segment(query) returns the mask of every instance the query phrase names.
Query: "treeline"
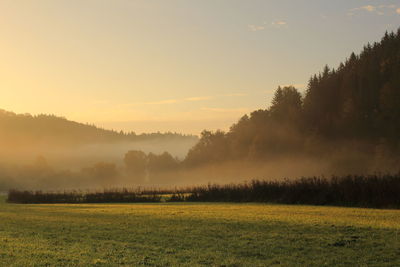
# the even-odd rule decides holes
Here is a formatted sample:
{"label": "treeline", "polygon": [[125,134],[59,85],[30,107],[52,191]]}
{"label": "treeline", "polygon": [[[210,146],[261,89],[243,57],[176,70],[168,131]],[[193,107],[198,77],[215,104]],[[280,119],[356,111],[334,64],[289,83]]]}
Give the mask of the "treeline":
{"label": "treeline", "polygon": [[34,116],[30,114],[17,114],[0,109],[0,144],[4,146],[48,145],[76,145],[121,142],[128,142],[152,140],[164,140],[169,139],[176,140],[197,139],[196,136],[169,132],[163,133],[159,133],[137,134],[133,131],[128,133],[121,131],[108,130],[91,125],[76,122],[52,115],[47,115],[43,114]]}
{"label": "treeline", "polygon": [[255,180],[249,183],[225,185],[211,185],[194,188],[192,193],[183,199],[187,201],[220,202],[260,202],[290,204],[323,205],[361,207],[378,208],[400,208],[400,175],[385,175],[353,176],[349,176],[325,178],[318,177],[304,178],[290,181],[276,182]]}
{"label": "treeline", "polygon": [[[349,58],[336,69],[332,69],[326,66],[321,73],[314,75],[310,78],[306,92],[302,94],[294,87],[279,87],[276,91],[270,107],[266,109],[254,111],[249,115],[244,116],[226,132],[220,131],[213,132],[204,131],[199,142],[189,152],[185,160],[186,165],[195,166],[216,162],[241,159],[260,160],[288,155],[315,156],[329,155],[336,151],[344,150],[344,157],[350,151],[357,151],[373,160],[379,159],[382,163],[387,159],[392,159],[399,156],[400,147],[400,30],[396,33],[386,33],[380,43],[367,44],[359,55],[352,53]],[[362,161],[362,165],[367,166],[370,162]]]}
{"label": "treeline", "polygon": [[238,184],[198,186],[171,190],[130,190],[126,189],[118,190],[108,190],[94,193],[77,191],[63,192],[21,191],[9,190],[7,202],[16,203],[79,203],[152,202],[170,201],[175,202],[183,201],[190,202],[250,202],[311,205],[323,205],[380,208],[400,208],[400,175],[371,175],[369,176],[349,176],[325,178],[319,177],[302,178],[290,181],[268,181],[256,180],[246,183]]}
{"label": "treeline", "polygon": [[64,203],[74,204],[85,203],[132,203],[161,202],[161,196],[154,194],[143,194],[136,190],[122,189],[121,190],[115,189],[113,190],[106,190],[94,192],[71,191],[69,192],[53,192],[31,191],[25,191],[11,190],[9,191],[7,201],[11,203],[30,204],[36,204],[45,203],[49,204]]}

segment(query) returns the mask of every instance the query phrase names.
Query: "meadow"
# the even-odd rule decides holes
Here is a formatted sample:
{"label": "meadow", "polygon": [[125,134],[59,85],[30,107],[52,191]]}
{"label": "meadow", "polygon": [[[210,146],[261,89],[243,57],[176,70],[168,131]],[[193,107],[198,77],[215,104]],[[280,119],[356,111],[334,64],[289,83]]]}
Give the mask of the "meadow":
{"label": "meadow", "polygon": [[99,204],[32,204],[26,205],[5,203],[3,196],[0,206],[0,266],[275,266],[345,266],[400,266],[400,211],[353,208],[280,205],[263,204],[193,203]]}

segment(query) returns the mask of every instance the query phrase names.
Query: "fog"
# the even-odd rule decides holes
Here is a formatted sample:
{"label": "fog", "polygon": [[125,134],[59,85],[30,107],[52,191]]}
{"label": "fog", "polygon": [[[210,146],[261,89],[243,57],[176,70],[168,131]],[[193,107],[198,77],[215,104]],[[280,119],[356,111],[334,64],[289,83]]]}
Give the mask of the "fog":
{"label": "fog", "polygon": [[[278,156],[261,160],[229,160],[195,166],[187,166],[182,160],[192,144],[183,142],[167,142],[151,141],[146,142],[94,145],[90,145],[55,151],[41,150],[43,153],[23,162],[8,160],[3,156],[0,166],[0,191],[6,191],[10,189],[39,190],[92,190],[108,188],[135,187],[154,189],[167,189],[182,188],[194,185],[240,183],[255,179],[264,180],[280,181],[286,179],[295,179],[303,177],[342,175],[356,174],[395,173],[399,171],[399,159],[387,156],[382,153],[373,155],[355,151],[347,146],[343,146],[334,153],[321,154],[317,157],[295,155],[291,156]],[[142,155],[147,158],[141,163],[140,157],[127,161],[126,156],[128,151],[135,151],[134,155]],[[171,153],[164,153],[168,148]]]}
{"label": "fog", "polygon": [[167,151],[173,156],[181,160],[186,156],[188,150],[195,144],[195,140],[181,140],[177,141],[173,140],[159,140],[153,140],[134,142],[126,142],[107,144],[89,144],[70,148],[58,149],[48,149],[40,151],[41,150],[36,151],[36,155],[42,155],[52,160],[54,165],[61,168],[66,167],[75,170],[100,162],[110,162],[121,165],[125,153],[130,150],[139,150],[148,153],[160,154]]}
{"label": "fog", "polygon": [[[3,144],[0,154],[0,191],[5,191],[12,188],[31,189],[65,189],[94,188],[126,185],[126,186],[138,184],[134,179],[129,180],[124,178],[124,156],[128,151],[133,150],[143,151],[145,153],[161,154],[166,151],[170,153],[172,157],[182,161],[186,155],[188,150],[194,145],[197,139],[193,138],[171,139],[162,138],[164,139],[154,139],[141,141],[75,145],[56,144],[40,144],[40,143],[21,146]],[[99,163],[105,163],[110,164],[115,167],[116,174],[111,177],[103,177],[99,180],[84,172],[85,169],[91,168]]]}
{"label": "fog", "polygon": [[[350,140],[331,140],[306,135],[291,126],[274,122],[267,124],[254,124],[252,120],[258,123],[258,117],[268,115],[268,111],[257,111],[248,118],[241,119],[228,133],[204,131],[200,139],[179,135],[162,135],[139,137],[106,131],[80,125],[80,131],[74,138],[52,131],[52,137],[48,138],[42,133],[36,136],[30,131],[22,131],[14,126],[13,135],[6,136],[2,130],[0,158],[0,191],[6,191],[10,189],[37,190],[89,190],[120,187],[167,188],[182,187],[212,183],[221,184],[246,182],[254,179],[271,180],[295,179],[304,177],[358,174],[391,173],[399,172],[399,156],[388,142],[369,142],[356,139]],[[88,127],[90,131],[100,131],[101,135],[92,133],[85,136],[82,127]],[[50,131],[46,130],[45,134],[50,135]],[[106,139],[110,133],[112,138]],[[268,117],[262,119],[268,122]]]}

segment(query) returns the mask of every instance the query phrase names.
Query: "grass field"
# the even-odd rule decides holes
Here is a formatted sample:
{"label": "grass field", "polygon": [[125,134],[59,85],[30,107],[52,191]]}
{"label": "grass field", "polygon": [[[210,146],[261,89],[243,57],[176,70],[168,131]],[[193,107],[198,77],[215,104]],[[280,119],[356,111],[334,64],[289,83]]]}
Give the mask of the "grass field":
{"label": "grass field", "polygon": [[230,204],[200,203],[120,204],[35,205],[5,204],[3,198],[0,202],[0,266],[268,266],[272,265],[293,266],[303,265],[308,266],[342,265],[355,266],[400,266],[400,211],[328,207],[296,206],[256,204]]}

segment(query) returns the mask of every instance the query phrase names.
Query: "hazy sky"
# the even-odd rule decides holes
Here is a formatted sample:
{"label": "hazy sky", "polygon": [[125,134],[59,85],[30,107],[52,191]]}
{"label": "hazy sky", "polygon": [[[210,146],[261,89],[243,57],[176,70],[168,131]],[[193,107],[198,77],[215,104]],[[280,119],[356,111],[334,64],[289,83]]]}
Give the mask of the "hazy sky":
{"label": "hazy sky", "polygon": [[366,42],[378,41],[386,30],[396,30],[400,25],[400,1],[346,0],[196,0],[144,0],[140,1],[130,0],[0,0],[0,108],[20,113],[49,113],[63,116],[76,121],[94,123],[103,127],[140,132],[159,131],[173,131],[198,134],[202,129],[225,129],[244,114],[252,110],[268,107],[274,91],[278,85],[293,84],[302,90],[311,75],[320,71],[325,64],[335,67],[353,51],[358,52]]}

